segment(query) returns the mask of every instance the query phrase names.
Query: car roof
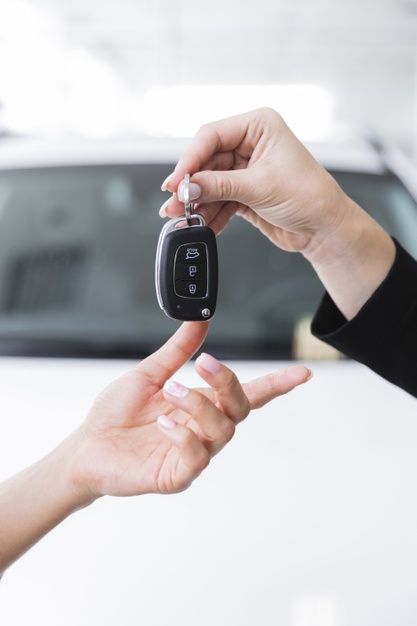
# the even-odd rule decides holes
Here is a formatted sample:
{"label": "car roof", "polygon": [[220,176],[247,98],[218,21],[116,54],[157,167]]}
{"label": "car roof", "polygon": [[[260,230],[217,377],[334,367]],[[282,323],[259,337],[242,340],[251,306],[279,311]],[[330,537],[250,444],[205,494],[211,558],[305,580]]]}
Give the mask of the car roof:
{"label": "car roof", "polygon": [[[190,140],[141,137],[119,138],[92,140],[73,138],[55,138],[45,139],[14,137],[6,137],[0,140],[0,170],[106,164],[175,162],[179,157]],[[375,173],[383,173],[386,168],[382,159],[377,150],[365,140],[339,141],[308,144],[308,147],[319,162],[329,169]]]}

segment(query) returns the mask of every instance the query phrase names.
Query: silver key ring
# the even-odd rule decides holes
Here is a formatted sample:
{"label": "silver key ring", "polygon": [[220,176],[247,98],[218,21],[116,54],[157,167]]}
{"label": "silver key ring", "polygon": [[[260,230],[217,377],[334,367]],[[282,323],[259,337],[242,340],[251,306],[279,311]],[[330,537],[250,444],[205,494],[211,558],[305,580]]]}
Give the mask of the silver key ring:
{"label": "silver key ring", "polygon": [[190,200],[190,174],[186,174],[184,178],[183,185],[183,190],[185,209],[185,217],[187,221],[188,226],[191,226],[192,222],[192,218],[193,204]]}

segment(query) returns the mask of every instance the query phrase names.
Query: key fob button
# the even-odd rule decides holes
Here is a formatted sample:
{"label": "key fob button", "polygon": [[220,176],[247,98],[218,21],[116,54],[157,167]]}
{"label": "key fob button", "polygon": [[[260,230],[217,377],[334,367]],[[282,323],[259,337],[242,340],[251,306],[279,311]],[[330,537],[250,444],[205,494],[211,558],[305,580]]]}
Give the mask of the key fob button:
{"label": "key fob button", "polygon": [[188,280],[192,282],[199,281],[207,281],[207,267],[205,263],[186,264],[177,262],[175,268],[175,280]]}
{"label": "key fob button", "polygon": [[190,244],[185,244],[178,247],[176,259],[178,263],[188,263],[193,264],[197,263],[206,262],[206,245],[203,243],[192,243]]}
{"label": "key fob button", "polygon": [[201,298],[206,296],[207,287],[205,281],[179,280],[175,281],[175,290],[176,294],[182,297],[189,298]]}

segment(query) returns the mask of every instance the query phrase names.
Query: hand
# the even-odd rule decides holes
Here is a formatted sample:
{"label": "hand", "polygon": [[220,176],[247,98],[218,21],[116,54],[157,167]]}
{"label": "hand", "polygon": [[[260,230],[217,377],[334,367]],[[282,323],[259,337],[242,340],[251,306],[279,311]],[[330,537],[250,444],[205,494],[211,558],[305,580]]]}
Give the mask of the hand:
{"label": "hand", "polygon": [[75,435],[76,439],[72,446],[70,473],[74,488],[81,494],[81,500],[88,502],[102,495],[127,496],[148,493],[173,493],[185,489],[207,465],[212,457],[233,437],[236,424],[245,418],[250,411],[289,391],[309,379],[310,371],[303,366],[295,366],[279,374],[274,373],[242,386],[232,371],[207,354],[200,356],[195,365],[198,374],[211,387],[190,390],[178,383],[167,380],[198,350],[206,335],[208,324],[199,322],[184,324],[162,348],[106,388],[96,401],[84,425]]}
{"label": "hand", "polygon": [[279,114],[271,109],[265,108],[204,125],[200,130],[178,163],[172,175],[163,183],[162,188],[173,192],[173,196],[162,206],[161,215],[172,217],[183,214],[182,180],[187,172],[192,173],[191,198],[198,201],[198,211],[202,212],[210,226],[218,233],[223,229],[234,213],[238,212],[278,246],[286,250],[303,252],[317,240],[327,237],[337,228],[349,206],[346,197],[334,179],[320,166],[287,126]]}
{"label": "hand", "polygon": [[168,379],[199,349],[207,333],[208,323],[185,323],[163,347],[107,387],[96,400],[85,423],[43,459],[0,485],[0,574],[32,545],[74,511],[89,504],[102,495],[127,496],[148,493],[172,493],[185,489],[207,465],[211,459],[233,436],[236,424],[245,418],[252,408],[256,408],[307,381],[311,374],[306,367],[296,366],[241,385],[232,371],[208,355],[201,355],[196,362],[197,373],[210,387],[190,390]]}
{"label": "hand", "polygon": [[323,284],[340,310],[348,320],[354,317],[384,279],[392,266],[395,256],[395,247],[391,238],[374,220],[343,192],[336,182],[314,159],[274,110],[264,108],[209,124],[202,127],[178,163],[173,174],[165,180],[161,188],[174,194],[160,209],[161,216],[177,216],[183,213],[181,182],[188,171],[193,174],[190,189],[191,198],[198,201],[198,211],[204,215],[208,224],[219,234],[225,226],[236,212],[257,228],[276,245],[285,250],[301,252],[311,263]]}

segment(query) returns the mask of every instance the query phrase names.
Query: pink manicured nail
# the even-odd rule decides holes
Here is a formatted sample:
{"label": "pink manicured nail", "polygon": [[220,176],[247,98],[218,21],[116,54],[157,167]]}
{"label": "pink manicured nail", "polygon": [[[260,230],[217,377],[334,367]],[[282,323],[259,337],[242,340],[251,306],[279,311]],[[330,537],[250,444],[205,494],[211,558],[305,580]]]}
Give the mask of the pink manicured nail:
{"label": "pink manicured nail", "polygon": [[177,382],[172,380],[170,380],[166,382],[164,386],[164,390],[169,394],[179,398],[182,398],[186,396],[189,390],[188,388]]}
{"label": "pink manicured nail", "polygon": [[[190,200],[194,200],[198,199],[201,195],[201,188],[198,184],[191,182],[190,183],[189,188]],[[181,182],[178,189],[178,199],[182,202],[184,202],[183,187],[183,182]]]}
{"label": "pink manicured nail", "polygon": [[167,189],[167,186],[170,181],[172,178],[174,174],[172,171],[171,175],[170,173],[163,182],[161,186],[161,190],[164,191],[168,190]]}
{"label": "pink manicured nail", "polygon": [[176,427],[177,423],[165,415],[160,415],[157,419],[158,424],[164,428],[168,429],[172,429]]}
{"label": "pink manicured nail", "polygon": [[212,356],[206,353],[202,353],[198,359],[197,358],[198,365],[210,373],[215,374],[219,372],[221,368],[221,364]]}

